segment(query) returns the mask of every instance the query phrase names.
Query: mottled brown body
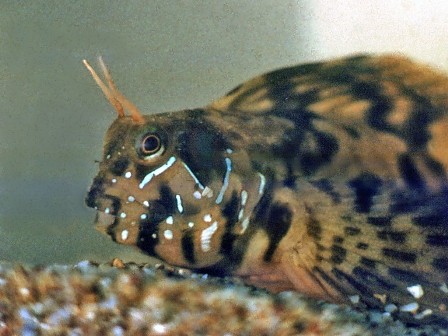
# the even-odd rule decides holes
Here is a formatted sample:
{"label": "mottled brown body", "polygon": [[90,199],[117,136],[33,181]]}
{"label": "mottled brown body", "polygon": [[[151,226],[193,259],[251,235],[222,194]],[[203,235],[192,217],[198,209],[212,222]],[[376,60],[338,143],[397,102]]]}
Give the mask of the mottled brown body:
{"label": "mottled brown body", "polygon": [[[338,302],[351,302],[358,306],[378,307],[420,321],[447,322],[448,288],[448,77],[400,56],[360,56],[328,62],[311,64],[281,69],[248,81],[205,108],[144,116],[117,91],[104,66],[108,87],[103,84],[103,90],[119,112],[119,117],[107,132],[100,169],[87,196],[87,204],[98,210],[97,224],[117,242],[132,245],[171,264],[221,275],[236,275],[253,284],[275,291],[295,289],[315,297]],[[131,111],[131,117],[126,117],[122,107]]]}

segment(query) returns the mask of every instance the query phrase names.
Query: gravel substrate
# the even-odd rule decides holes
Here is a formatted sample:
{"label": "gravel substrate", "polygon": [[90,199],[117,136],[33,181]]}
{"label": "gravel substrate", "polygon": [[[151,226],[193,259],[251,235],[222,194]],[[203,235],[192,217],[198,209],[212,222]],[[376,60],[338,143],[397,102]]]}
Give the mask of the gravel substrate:
{"label": "gravel substrate", "polygon": [[379,335],[448,335],[446,331],[430,326],[422,326],[418,328],[407,328],[399,321],[393,321],[391,317],[378,312],[359,313],[349,308],[307,299],[297,293],[287,292],[275,295],[246,286],[234,279],[221,279],[198,275],[182,269],[169,268],[162,266],[141,266],[134,264],[124,264],[117,259],[110,265],[97,265],[87,261],[81,262],[74,266],[59,266],[31,267],[19,265],[0,264],[0,336],[13,335],[224,335]]}

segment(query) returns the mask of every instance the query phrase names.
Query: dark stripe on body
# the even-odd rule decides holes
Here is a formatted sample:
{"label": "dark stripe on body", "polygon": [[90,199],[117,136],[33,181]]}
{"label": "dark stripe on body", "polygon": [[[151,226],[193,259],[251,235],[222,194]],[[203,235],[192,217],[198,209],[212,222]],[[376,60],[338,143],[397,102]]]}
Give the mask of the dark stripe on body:
{"label": "dark stripe on body", "polygon": [[160,188],[159,193],[160,191],[160,198],[155,202],[162,206],[165,210],[166,217],[167,217],[174,214],[177,208],[177,203],[175,195],[172,191],[170,187],[167,185],[161,185]]}
{"label": "dark stripe on body", "polygon": [[401,175],[410,188],[418,188],[416,189],[424,188],[425,184],[423,179],[420,174],[411,157],[407,154],[401,154],[398,159],[398,166]]}
{"label": "dark stripe on body", "polygon": [[402,232],[390,230],[383,230],[377,232],[377,237],[382,240],[400,244],[404,244],[406,242],[406,238],[407,236],[406,232]]}
{"label": "dark stripe on body", "polygon": [[422,277],[417,276],[416,273],[408,270],[404,270],[399,268],[390,267],[388,270],[388,274],[393,278],[405,283],[409,285],[419,284],[423,285],[424,284],[421,278]]}
{"label": "dark stripe on body", "polygon": [[350,188],[354,189],[355,197],[355,210],[360,213],[368,213],[373,205],[373,198],[380,193],[380,190],[382,183],[381,179],[376,176],[375,174],[364,173],[352,180],[348,184]]}
{"label": "dark stripe on body", "polygon": [[415,264],[417,260],[417,255],[414,253],[401,251],[388,248],[383,248],[383,255],[389,258],[397,260],[397,261],[406,263]]}
{"label": "dark stripe on body", "polygon": [[448,249],[448,235],[438,234],[431,234],[427,236],[426,241],[427,244],[433,246],[442,247],[446,247],[444,248]]}
{"label": "dark stripe on body", "polygon": [[237,191],[233,191],[230,199],[223,207],[222,211],[222,215],[226,220],[225,230],[221,239],[220,253],[226,257],[232,259],[232,262],[239,263],[242,259],[242,255],[234,255],[233,250],[233,244],[237,236],[234,232],[235,225],[238,223],[238,216],[240,208],[240,199],[238,195]]}
{"label": "dark stripe on body", "polygon": [[[159,222],[155,222],[148,218],[146,219],[140,220],[139,231],[138,238],[136,243],[137,247],[143,251],[147,254],[154,257],[160,258],[155,251],[155,247],[159,242]],[[151,235],[156,234],[155,238]]]}
{"label": "dark stripe on body", "polygon": [[194,239],[193,230],[189,230],[185,232],[184,233],[181,240],[181,242],[182,252],[185,260],[187,260],[190,264],[194,265],[196,261],[195,256],[194,246],[194,242],[193,237]]}
{"label": "dark stripe on body", "polygon": [[369,284],[369,286],[375,287],[379,287],[381,290],[388,291],[392,290],[396,288],[396,285],[393,284],[388,282],[384,279],[378,275],[364,268],[360,267],[355,267],[352,272],[354,276],[360,279],[361,279]]}
{"label": "dark stripe on body", "polygon": [[273,204],[269,212],[268,218],[266,224],[264,228],[269,237],[269,245],[262,259],[267,262],[271,260],[274,253],[279,243],[288,231],[291,225],[292,217],[292,213],[288,206],[288,205],[278,204]]}
{"label": "dark stripe on body", "polygon": [[448,257],[444,257],[442,258],[438,258],[434,259],[432,263],[433,267],[434,267],[439,270],[443,272],[446,272],[448,269]]}

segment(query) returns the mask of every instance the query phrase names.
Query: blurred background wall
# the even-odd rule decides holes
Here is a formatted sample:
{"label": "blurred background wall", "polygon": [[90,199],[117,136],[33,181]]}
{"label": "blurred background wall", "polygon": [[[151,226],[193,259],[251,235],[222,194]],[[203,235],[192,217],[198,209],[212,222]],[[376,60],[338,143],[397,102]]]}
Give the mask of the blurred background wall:
{"label": "blurred background wall", "polygon": [[203,106],[246,79],[278,67],[360,52],[401,52],[448,71],[448,3],[440,1],[332,0],[293,0],[158,1],[56,0],[14,1],[2,0],[0,7],[0,260],[34,263],[72,263],[86,258],[101,261],[120,255],[126,260],[142,261],[147,258],[129,248],[117,246],[92,228],[94,211],[85,207],[83,200],[88,186],[96,171],[95,160],[100,158],[103,134],[116,116],[80,62],[84,57],[94,62],[101,53],[109,65],[121,90],[146,113],[151,113]]}

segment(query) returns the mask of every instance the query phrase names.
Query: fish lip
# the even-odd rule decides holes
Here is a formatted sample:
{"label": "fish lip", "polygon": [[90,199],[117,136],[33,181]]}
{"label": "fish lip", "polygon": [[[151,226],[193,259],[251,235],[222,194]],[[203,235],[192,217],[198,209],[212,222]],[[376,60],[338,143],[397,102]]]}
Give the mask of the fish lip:
{"label": "fish lip", "polygon": [[117,219],[117,217],[111,214],[106,213],[103,211],[97,210],[97,212],[95,220],[95,228],[99,231],[105,234],[109,234],[109,228],[114,225]]}

